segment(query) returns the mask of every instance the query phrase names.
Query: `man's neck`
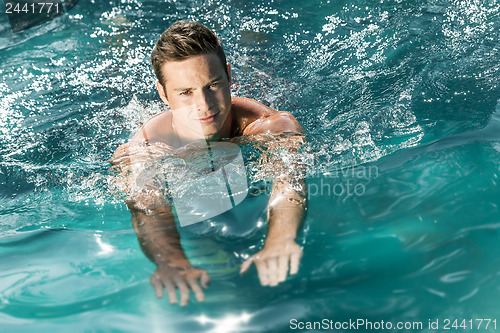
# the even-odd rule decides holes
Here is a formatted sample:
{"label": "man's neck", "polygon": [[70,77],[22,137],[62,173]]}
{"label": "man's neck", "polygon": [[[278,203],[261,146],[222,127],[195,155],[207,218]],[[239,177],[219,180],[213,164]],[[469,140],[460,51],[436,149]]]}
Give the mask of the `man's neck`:
{"label": "man's neck", "polygon": [[200,141],[204,139],[208,142],[219,141],[225,139],[229,139],[239,135],[238,127],[237,125],[231,112],[230,112],[224,122],[222,126],[220,131],[212,136],[207,136],[203,137],[194,135],[186,135],[181,128],[177,128],[172,117],[170,121],[171,131],[175,140],[175,145],[173,141],[171,144],[177,148],[183,147],[191,143]]}

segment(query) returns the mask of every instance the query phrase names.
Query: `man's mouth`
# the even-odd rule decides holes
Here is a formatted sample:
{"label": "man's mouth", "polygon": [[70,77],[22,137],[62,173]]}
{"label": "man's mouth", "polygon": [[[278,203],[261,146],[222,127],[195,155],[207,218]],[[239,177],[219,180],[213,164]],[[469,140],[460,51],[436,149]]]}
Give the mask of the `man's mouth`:
{"label": "man's mouth", "polygon": [[198,121],[203,124],[207,124],[213,122],[220,112],[218,112],[208,117],[200,118],[199,117]]}

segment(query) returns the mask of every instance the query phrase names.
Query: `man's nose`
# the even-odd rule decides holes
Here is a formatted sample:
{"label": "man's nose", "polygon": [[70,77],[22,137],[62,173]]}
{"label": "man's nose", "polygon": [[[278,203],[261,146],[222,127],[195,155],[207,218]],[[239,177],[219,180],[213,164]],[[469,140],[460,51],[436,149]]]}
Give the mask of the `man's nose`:
{"label": "man's nose", "polygon": [[203,90],[200,90],[196,97],[195,105],[197,111],[206,111],[210,109],[210,97],[209,93]]}

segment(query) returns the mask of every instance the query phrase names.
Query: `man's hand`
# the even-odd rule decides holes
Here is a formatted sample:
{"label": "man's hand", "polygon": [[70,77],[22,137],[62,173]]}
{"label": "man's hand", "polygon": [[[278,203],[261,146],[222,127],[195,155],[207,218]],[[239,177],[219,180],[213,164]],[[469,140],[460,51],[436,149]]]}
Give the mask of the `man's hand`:
{"label": "man's hand", "polygon": [[286,240],[279,242],[274,242],[270,244],[266,243],[263,250],[254,255],[242,264],[240,272],[242,274],[248,270],[252,263],[255,263],[258,273],[261,285],[266,286],[276,286],[277,284],[286,280],[287,274],[290,266],[290,275],[294,275],[298,272],[300,260],[302,256],[302,248],[293,240]]}
{"label": "man's hand", "polygon": [[205,297],[203,292],[198,284],[198,280],[202,287],[206,289],[210,282],[209,276],[207,271],[190,265],[184,268],[172,267],[166,264],[164,265],[160,265],[150,278],[150,282],[153,286],[155,290],[156,298],[163,298],[163,288],[165,288],[170,304],[176,304],[178,301],[176,291],[176,289],[179,289],[180,299],[180,306],[186,306],[189,301],[189,289],[191,289],[195,295],[197,301],[200,302],[204,301]]}

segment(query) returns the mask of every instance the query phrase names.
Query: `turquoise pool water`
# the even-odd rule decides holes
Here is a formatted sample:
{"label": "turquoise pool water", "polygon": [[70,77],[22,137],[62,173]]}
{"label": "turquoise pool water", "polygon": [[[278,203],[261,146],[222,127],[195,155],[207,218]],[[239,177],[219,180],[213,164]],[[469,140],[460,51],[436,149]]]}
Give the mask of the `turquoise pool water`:
{"label": "turquoise pool water", "polygon": [[[285,332],[292,331],[290,321],[311,322],[326,319],[338,322],[361,319],[373,322],[423,322],[423,328],[409,330],[431,332],[427,322],[438,320],[440,332],[452,323],[480,319],[500,320],[500,232],[500,193],[498,186],[500,171],[500,4],[496,1],[267,1],[129,1],[82,1],[67,14],[36,28],[13,34],[6,15],[0,14],[0,330],[4,332]],[[195,239],[186,237],[184,243],[192,262],[210,271],[212,282],[203,304],[192,301],[188,308],[171,307],[165,299],[157,300],[148,281],[154,267],[141,252],[124,203],[108,189],[107,161],[116,147],[130,137],[148,117],[162,111],[148,57],[156,39],[167,26],[179,19],[198,20],[215,29],[222,39],[233,70],[233,95],[255,98],[277,109],[289,111],[304,125],[311,150],[308,169],[309,207],[303,235],[304,253],[299,273],[276,287],[260,287],[255,269],[241,277],[232,251],[257,252],[262,243],[257,239],[220,242],[217,238]],[[494,326],[482,323],[479,332],[495,332]],[[253,212],[253,203],[243,203],[241,210]],[[363,328],[343,331],[371,331]]]}

